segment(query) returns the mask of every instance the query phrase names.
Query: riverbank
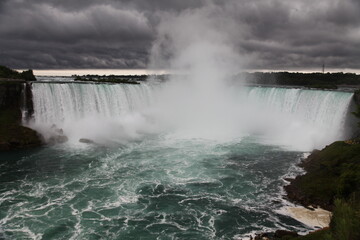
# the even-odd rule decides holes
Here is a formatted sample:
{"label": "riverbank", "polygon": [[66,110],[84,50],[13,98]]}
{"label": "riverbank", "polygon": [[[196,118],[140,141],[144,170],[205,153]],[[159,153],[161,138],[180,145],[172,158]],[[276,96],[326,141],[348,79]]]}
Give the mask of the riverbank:
{"label": "riverbank", "polygon": [[315,151],[299,165],[307,171],[306,175],[299,176],[292,180],[290,185],[285,186],[288,198],[292,201],[305,206],[319,206],[324,209],[329,210],[334,210],[334,203],[336,198],[348,199],[353,194],[360,192],[360,144],[355,140],[351,141],[341,141],[335,142],[320,151]]}
{"label": "riverbank", "polygon": [[[275,240],[320,240],[324,239],[331,240],[356,240],[360,239],[360,156],[360,146],[359,139],[335,142],[325,147],[324,149],[315,151],[299,165],[307,171],[305,175],[298,176],[294,179],[290,179],[290,184],[285,187],[288,199],[303,206],[309,210],[297,209],[289,209],[289,215],[309,226],[318,222],[321,229],[304,236],[294,236],[294,233],[284,231],[283,236],[278,236],[274,233],[259,234],[254,238],[258,240],[268,239]],[[325,209],[332,212],[332,216],[328,229],[326,222],[326,211],[319,210],[318,207]],[[322,220],[319,222],[319,216],[323,216]],[[309,221],[312,217],[314,221]]]}

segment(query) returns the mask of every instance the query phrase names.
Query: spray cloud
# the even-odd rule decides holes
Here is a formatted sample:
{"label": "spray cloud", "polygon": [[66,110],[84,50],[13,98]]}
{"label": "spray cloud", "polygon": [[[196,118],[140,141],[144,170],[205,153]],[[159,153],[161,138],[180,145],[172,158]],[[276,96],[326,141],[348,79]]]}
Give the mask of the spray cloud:
{"label": "spray cloud", "polygon": [[[328,142],[344,137],[341,133],[342,129],[334,130],[335,125],[340,126],[344,125],[344,118],[333,120],[323,118],[322,112],[332,111],[329,105],[330,93],[304,93],[299,90],[292,90],[286,91],[278,90],[262,91],[265,96],[256,93],[256,98],[251,95],[258,91],[247,92],[243,89],[231,85],[229,79],[241,71],[241,67],[245,64],[236,46],[237,39],[233,36],[241,37],[241,26],[237,26],[228,13],[232,9],[227,5],[219,6],[209,3],[206,7],[195,9],[187,10],[177,15],[171,14],[164,14],[158,28],[158,36],[152,48],[150,66],[154,68],[167,68],[175,74],[164,88],[159,98],[157,119],[163,127],[170,123],[180,138],[202,138],[218,140],[229,140],[238,139],[248,135],[257,135],[262,137],[266,143],[289,146],[298,150],[310,150],[314,148],[323,146]],[[341,109],[347,110],[348,100],[344,100]],[[321,110],[313,107],[314,104],[321,107]],[[305,99],[310,95],[313,99]],[[346,113],[338,115],[343,117]]]}
{"label": "spray cloud", "polygon": [[227,18],[225,8],[211,4],[203,8],[187,10],[177,15],[164,14],[158,28],[158,36],[153,46],[150,66],[154,68],[168,68],[174,74],[162,93],[159,105],[163,114],[162,119],[175,124],[177,128],[181,128],[182,133],[191,137],[209,137],[217,139],[233,135],[238,124],[233,121],[236,107],[232,98],[231,90],[227,84],[228,80],[241,69],[242,61],[232,40],[229,27],[235,28],[231,18]]}

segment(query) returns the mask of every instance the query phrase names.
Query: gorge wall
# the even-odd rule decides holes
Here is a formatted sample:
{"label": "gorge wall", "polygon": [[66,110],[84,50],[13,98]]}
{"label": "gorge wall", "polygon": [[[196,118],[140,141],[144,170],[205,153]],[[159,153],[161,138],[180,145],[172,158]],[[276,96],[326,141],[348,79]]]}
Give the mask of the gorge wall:
{"label": "gorge wall", "polygon": [[23,81],[12,80],[10,81],[1,81],[0,84],[0,150],[9,150],[26,148],[40,146],[42,143],[41,136],[35,131],[22,125],[22,121],[30,119],[33,113],[33,107],[31,87],[30,83]]}

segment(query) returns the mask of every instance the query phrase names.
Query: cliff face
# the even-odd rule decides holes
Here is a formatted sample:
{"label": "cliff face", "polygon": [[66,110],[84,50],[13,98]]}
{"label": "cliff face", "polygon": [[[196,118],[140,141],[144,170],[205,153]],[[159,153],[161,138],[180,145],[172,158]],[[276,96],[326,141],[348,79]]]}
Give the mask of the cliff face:
{"label": "cliff face", "polygon": [[20,98],[22,89],[23,82],[21,81],[11,82],[7,81],[9,82],[1,82],[0,87],[0,109],[2,109],[19,105]]}
{"label": "cliff face", "polygon": [[5,128],[5,125],[12,124],[21,124],[21,106],[22,90],[25,83],[19,82],[0,82],[0,118],[1,128]]}
{"label": "cliff face", "polygon": [[0,150],[8,150],[25,148],[39,146],[42,144],[41,136],[33,130],[27,127],[21,126],[22,118],[22,109],[26,109],[25,118],[30,118],[33,112],[32,99],[30,85],[24,81],[2,81],[0,84]]}
{"label": "cliff face", "polygon": [[358,90],[354,92],[354,101],[356,105],[360,105],[360,90]]}

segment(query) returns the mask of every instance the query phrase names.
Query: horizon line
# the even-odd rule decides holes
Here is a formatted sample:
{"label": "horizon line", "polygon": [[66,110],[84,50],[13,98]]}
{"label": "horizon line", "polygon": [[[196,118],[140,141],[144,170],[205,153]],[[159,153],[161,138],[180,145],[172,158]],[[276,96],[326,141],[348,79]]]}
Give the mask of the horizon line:
{"label": "horizon line", "polygon": [[[111,69],[93,68],[89,68],[69,69],[63,68],[65,69],[33,69],[34,75],[39,76],[61,76],[84,75],[90,74],[97,75],[112,75],[110,74],[119,75],[152,75],[156,74],[160,75],[164,74],[179,73],[179,71],[166,69]],[[244,72],[288,72],[313,73],[323,73],[319,68],[303,68],[301,69],[291,68],[288,69],[245,69],[239,70],[239,73]],[[350,68],[329,68],[325,70],[325,73],[335,73],[339,72],[360,74],[360,69]],[[15,69],[18,71],[28,70],[26,69]]]}

